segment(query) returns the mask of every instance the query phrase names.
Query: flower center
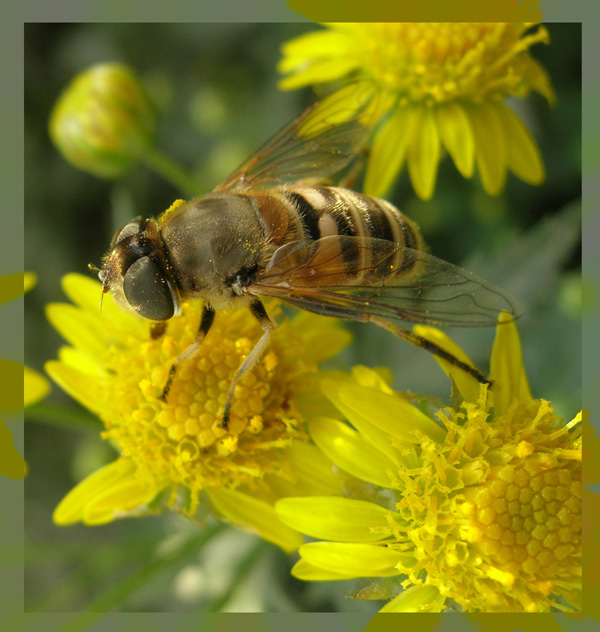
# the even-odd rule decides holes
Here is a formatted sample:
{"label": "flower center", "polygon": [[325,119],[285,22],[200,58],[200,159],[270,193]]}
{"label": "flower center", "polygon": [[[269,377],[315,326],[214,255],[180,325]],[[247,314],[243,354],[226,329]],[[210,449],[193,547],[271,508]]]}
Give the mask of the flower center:
{"label": "flower center", "polygon": [[467,489],[465,496],[467,501],[461,508],[469,523],[464,535],[479,552],[486,556],[489,563],[494,564],[505,573],[500,583],[511,584],[519,574],[528,575],[538,583],[542,592],[549,592],[551,584],[544,590],[544,580],[556,579],[560,568],[581,546],[581,481],[575,480],[570,469],[556,466],[555,459],[546,455],[533,455],[517,465],[492,466],[488,479],[484,485]]}
{"label": "flower center", "polygon": [[464,402],[459,412],[449,408],[438,414],[449,432],[443,446],[427,441],[422,445],[421,468],[402,474],[406,488],[396,509],[411,526],[406,535],[413,541],[415,555],[428,574],[428,583],[437,586],[441,594],[457,599],[466,607],[488,611],[548,611],[553,603],[550,596],[578,589],[581,548],[581,514],[582,492],[579,435],[559,420],[548,402],[536,399],[526,403],[514,400],[504,415],[491,419],[487,388],[482,386],[479,402]]}
{"label": "flower center", "polygon": [[271,472],[277,472],[280,465],[278,455],[297,433],[298,414],[292,401],[299,388],[301,374],[314,366],[302,360],[301,340],[284,321],[273,338],[270,347],[256,367],[242,378],[235,391],[228,429],[220,427],[224,406],[234,373],[251,351],[261,332],[260,326],[245,309],[217,319],[196,355],[178,365],[166,402],[160,400],[173,361],[192,343],[200,314],[197,305],[186,305],[183,317],[170,320],[167,331],[155,341],[148,333],[143,341],[133,336],[112,346],[107,355],[105,366],[110,375],[106,385],[111,391],[102,417],[107,429],[103,436],[117,441],[123,455],[134,461],[141,476],[151,476],[155,481],[179,483],[193,490],[226,486],[235,487]]}
{"label": "flower center", "polygon": [[516,94],[528,80],[527,70],[531,60],[523,55],[532,44],[547,40],[547,32],[542,28],[529,36],[521,37],[525,27],[519,24],[485,23],[386,23],[363,25],[362,47],[358,46],[361,66],[376,82],[386,89],[397,92],[402,100],[436,103],[458,98],[499,98],[507,94]]}

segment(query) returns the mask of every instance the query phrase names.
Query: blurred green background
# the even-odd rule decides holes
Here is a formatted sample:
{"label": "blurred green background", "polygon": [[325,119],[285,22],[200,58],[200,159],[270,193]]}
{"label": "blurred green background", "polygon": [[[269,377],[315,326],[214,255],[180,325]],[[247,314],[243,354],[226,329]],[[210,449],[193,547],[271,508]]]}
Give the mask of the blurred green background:
{"label": "blurred green background", "polygon": [[[298,115],[314,98],[312,91],[279,92],[276,67],[282,42],[317,27],[311,24],[28,24],[25,29],[25,268],[38,273],[38,285],[26,298],[26,363],[40,371],[63,342],[44,317],[44,304],[64,300],[59,279],[72,270],[87,274],[87,263],[99,264],[115,229],[134,216],[158,215],[182,193],[146,169],[138,166],[118,181],[103,181],[69,166],[50,143],[46,126],[54,102],[73,76],[93,63],[118,60],[134,67],[160,111],[158,146],[193,173],[203,190],[208,192],[284,123]],[[226,528],[203,546],[198,528],[176,516],[123,521],[102,527],[55,527],[50,516],[58,501],[83,477],[114,458],[114,450],[99,438],[100,424],[55,386],[49,399],[27,412],[25,455],[31,470],[26,480],[26,611],[79,611],[87,608],[138,611],[228,610],[233,611],[374,611],[381,604],[344,599],[353,583],[304,584],[288,576],[293,559],[249,536]],[[477,179],[463,180],[448,159],[441,163],[434,199],[424,203],[415,196],[404,173],[389,199],[418,223],[432,252],[504,287],[524,304],[527,311],[518,323],[527,370],[534,396],[552,400],[559,415],[570,418],[581,408],[581,288],[579,239],[581,180],[581,25],[550,23],[551,46],[536,46],[532,53],[549,71],[558,99],[553,109],[539,96],[512,103],[539,143],[548,173],[545,184],[534,188],[509,175],[506,191],[493,198],[484,193]],[[449,397],[448,381],[430,357],[373,326],[351,325],[356,342],[332,364],[346,369],[356,363],[391,367],[396,388]],[[456,330],[448,331],[483,371],[487,371],[494,330]]]}

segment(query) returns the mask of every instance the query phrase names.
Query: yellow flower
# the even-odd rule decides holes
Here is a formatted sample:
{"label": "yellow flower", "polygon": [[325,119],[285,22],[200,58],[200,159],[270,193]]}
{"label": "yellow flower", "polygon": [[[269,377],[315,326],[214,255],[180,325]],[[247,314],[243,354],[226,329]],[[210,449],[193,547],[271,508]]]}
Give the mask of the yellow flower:
{"label": "yellow flower", "polygon": [[538,184],[544,179],[544,167],[536,144],[521,120],[503,101],[506,96],[525,98],[533,89],[552,103],[554,96],[547,73],[529,54],[528,49],[537,42],[549,42],[547,30],[527,23],[336,23],[327,25],[329,30],[308,33],[284,44],[279,70],[288,76],[279,83],[282,89],[293,89],[307,85],[349,79],[369,82],[380,91],[380,124],[375,132],[365,178],[364,191],[373,196],[385,196],[406,162],[414,189],[421,199],[429,199],[434,193],[438,164],[446,150],[465,179],[472,177],[476,164],[484,189],[493,196],[504,188],[507,168],[527,183]]}
{"label": "yellow flower", "polygon": [[[516,327],[512,321],[499,323],[491,364],[492,391],[469,376],[458,387],[463,403],[437,411],[437,424],[418,406],[396,393],[370,369],[355,368],[352,379],[325,380],[322,389],[354,428],[332,418],[315,418],[308,424],[313,441],[343,471],[355,477],[354,497],[282,498],[275,507],[284,523],[322,541],[303,545],[293,575],[306,580],[327,580],[360,577],[387,578],[385,588],[367,587],[360,592],[362,598],[393,598],[381,611],[441,611],[455,603],[465,611],[496,612],[546,612],[554,608],[570,612],[581,607],[582,487],[581,450],[581,412],[567,424],[555,415],[550,402],[531,398],[525,377]],[[430,327],[418,327],[418,333],[454,352],[457,348],[446,336]],[[453,377],[465,372],[439,361]]]}
{"label": "yellow flower", "polygon": [[133,71],[125,65],[116,63],[106,63],[96,65],[77,75],[61,95],[52,112],[49,127],[51,138],[64,157],[75,166],[100,177],[111,178],[119,177],[135,164],[153,146],[157,120],[156,110]]}
{"label": "yellow flower", "polygon": [[[0,399],[0,411],[11,413],[21,409],[38,401],[46,396],[50,387],[46,379],[33,370],[18,363],[0,357],[0,380],[2,384],[2,395]],[[27,472],[27,466],[23,458],[13,447],[13,437],[4,422],[0,419],[0,475],[8,476],[12,478],[23,478]],[[0,304],[7,302],[16,298],[31,289],[35,284],[35,275],[31,273],[18,273],[0,278]]]}
{"label": "yellow flower", "polygon": [[[302,314],[291,320],[281,318],[266,353],[254,370],[243,377],[235,393],[227,432],[220,425],[231,377],[261,335],[260,325],[248,310],[219,313],[210,332],[196,356],[179,367],[165,403],[160,398],[173,362],[192,342],[200,319],[200,301],[184,304],[183,315],[169,321],[166,331],[157,337],[148,321],[118,308],[109,294],[105,295],[100,314],[101,285],[95,281],[75,274],[64,277],[63,288],[74,304],[50,304],[47,311],[50,322],[72,346],[61,349],[58,360],[47,363],[46,370],[63,389],[101,418],[106,428],[102,435],[116,446],[121,456],[113,463],[92,474],[67,495],[55,510],[54,521],[62,525],[80,521],[90,525],[170,507],[193,519],[204,493],[218,515],[291,551],[301,543],[301,536],[278,521],[272,506],[274,500],[296,488],[306,495],[336,489],[338,484],[330,471],[330,464],[308,440],[302,413],[303,399],[310,398],[318,377],[317,364],[347,345],[350,336],[329,319]],[[268,305],[272,317],[279,314],[277,304]]]}

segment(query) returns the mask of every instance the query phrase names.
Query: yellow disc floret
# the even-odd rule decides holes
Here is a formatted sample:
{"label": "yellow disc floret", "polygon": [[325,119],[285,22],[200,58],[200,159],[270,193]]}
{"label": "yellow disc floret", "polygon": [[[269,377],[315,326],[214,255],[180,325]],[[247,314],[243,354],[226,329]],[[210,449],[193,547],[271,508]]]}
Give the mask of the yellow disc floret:
{"label": "yellow disc floret", "polygon": [[576,588],[581,556],[581,504],[582,500],[581,461],[570,457],[579,439],[562,426],[547,401],[515,402],[503,416],[489,419],[490,402],[484,388],[479,403],[464,403],[460,412],[447,407],[440,416],[449,431],[443,446],[432,442],[423,448],[420,471],[404,473],[406,489],[410,489],[397,504],[397,511],[413,525],[406,533],[420,562],[415,567],[405,569],[413,582],[418,583],[418,573],[427,569],[427,584],[436,586],[442,595],[458,600],[464,608],[488,611],[548,611],[552,605],[547,596]]}
{"label": "yellow disc floret", "polygon": [[543,28],[523,37],[524,26],[520,24],[480,23],[387,23],[363,26],[363,66],[380,85],[396,92],[404,98],[414,102],[428,100],[440,102],[458,98],[480,99],[484,96],[522,95],[530,89],[529,65],[534,62],[524,54],[533,43],[549,41],[547,31]]}
{"label": "yellow disc floret", "polygon": [[244,311],[228,314],[226,319],[219,318],[196,355],[178,368],[165,402],[160,400],[173,360],[193,342],[199,310],[192,304],[184,306],[185,318],[171,320],[166,331],[158,340],[141,341],[134,338],[124,342],[129,349],[123,349],[122,343],[108,348],[104,365],[111,376],[112,397],[107,398],[104,419],[107,429],[103,435],[116,441],[123,455],[135,461],[139,469],[196,490],[209,487],[236,486],[278,469],[277,449],[286,446],[298,432],[297,415],[292,399],[298,390],[297,377],[308,368],[300,357],[291,362],[301,340],[283,323],[281,334],[253,371],[245,374],[235,392],[228,430],[221,428],[222,415],[233,375],[260,336],[260,324]]}

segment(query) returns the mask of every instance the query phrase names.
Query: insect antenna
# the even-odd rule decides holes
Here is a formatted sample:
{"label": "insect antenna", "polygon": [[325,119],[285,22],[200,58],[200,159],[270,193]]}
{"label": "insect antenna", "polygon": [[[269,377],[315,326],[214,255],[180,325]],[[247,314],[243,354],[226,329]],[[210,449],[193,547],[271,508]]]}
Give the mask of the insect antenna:
{"label": "insect antenna", "polygon": [[107,284],[106,284],[104,272],[99,268],[93,264],[89,262],[88,267],[89,270],[96,273],[103,284],[102,293],[100,299],[99,307],[102,312],[103,299],[104,295],[109,289]]}

